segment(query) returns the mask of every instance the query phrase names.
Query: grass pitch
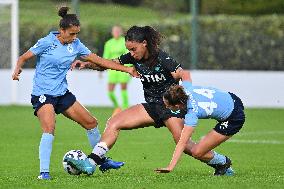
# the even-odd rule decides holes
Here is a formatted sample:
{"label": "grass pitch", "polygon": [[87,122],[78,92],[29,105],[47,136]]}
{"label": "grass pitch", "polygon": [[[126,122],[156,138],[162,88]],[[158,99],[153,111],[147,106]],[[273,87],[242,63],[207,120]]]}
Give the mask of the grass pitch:
{"label": "grass pitch", "polygon": [[[32,107],[10,106],[0,106],[0,153],[0,188],[77,188],[95,188],[99,189],[108,188],[164,188],[219,188],[284,188],[284,165],[283,161],[284,151],[284,109],[246,109],[247,118],[246,123],[242,130],[230,140],[218,147],[217,151],[230,157],[233,162],[233,167],[236,173],[234,177],[214,177],[212,169],[204,164],[188,156],[184,155],[175,170],[169,174],[156,174],[153,170],[158,167],[165,167],[171,159],[172,152],[175,146],[170,134],[166,128],[156,129],[151,127],[129,131],[122,131],[116,144],[108,154],[113,159],[126,162],[126,165],[119,170],[113,170],[103,174],[98,170],[91,176],[72,176],[63,171],[62,158],[65,153],[72,149],[80,149],[88,154],[91,150],[85,132],[80,126],[61,115],[57,117],[56,131],[51,160],[51,175],[54,179],[50,181],[36,180],[39,171],[38,148],[41,132],[37,118],[33,116]],[[110,116],[112,109],[108,108],[88,108],[98,119],[100,123],[100,130],[103,131],[106,120]],[[197,130],[194,135],[194,139],[198,140],[210,130],[215,123],[212,119],[200,122]]]}

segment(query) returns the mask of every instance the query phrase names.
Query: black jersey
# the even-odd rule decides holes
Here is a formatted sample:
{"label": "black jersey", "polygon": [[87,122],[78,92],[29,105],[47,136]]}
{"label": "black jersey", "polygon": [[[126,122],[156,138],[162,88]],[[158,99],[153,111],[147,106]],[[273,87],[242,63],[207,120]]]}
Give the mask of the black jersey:
{"label": "black jersey", "polygon": [[148,103],[152,102],[163,103],[162,96],[167,89],[173,84],[178,84],[178,82],[172,77],[171,72],[175,72],[181,66],[170,56],[166,53],[160,50],[157,57],[154,60],[153,66],[147,66],[147,62],[142,60],[138,61],[133,58],[130,53],[122,55],[118,58],[121,64],[133,64],[136,69],[140,75],[140,79],[143,85],[144,94],[145,100]]}

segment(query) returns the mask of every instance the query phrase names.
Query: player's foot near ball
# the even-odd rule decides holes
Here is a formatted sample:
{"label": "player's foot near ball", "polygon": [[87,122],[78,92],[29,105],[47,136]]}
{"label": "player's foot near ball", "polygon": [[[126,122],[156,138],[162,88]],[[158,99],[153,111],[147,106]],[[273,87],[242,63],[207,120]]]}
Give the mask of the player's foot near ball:
{"label": "player's foot near ball", "polygon": [[83,160],[76,160],[72,158],[66,158],[67,162],[69,163],[77,169],[83,173],[87,174],[88,175],[92,175],[95,171],[95,169],[96,167],[90,163],[89,159],[87,158]]}
{"label": "player's foot near ball", "polygon": [[41,172],[39,176],[37,178],[41,180],[51,180],[51,178],[49,172]]}
{"label": "player's foot near ball", "polygon": [[123,162],[117,162],[109,158],[106,158],[104,162],[100,165],[100,168],[99,168],[101,172],[104,172],[111,169],[118,169],[122,167],[125,163]]}

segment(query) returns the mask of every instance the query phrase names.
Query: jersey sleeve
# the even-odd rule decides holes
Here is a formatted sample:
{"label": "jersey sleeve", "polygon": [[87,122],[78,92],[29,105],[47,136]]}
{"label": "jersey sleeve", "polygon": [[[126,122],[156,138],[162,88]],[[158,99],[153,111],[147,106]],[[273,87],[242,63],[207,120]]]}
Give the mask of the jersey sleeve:
{"label": "jersey sleeve", "polygon": [[130,53],[125,53],[127,54],[124,54],[119,57],[118,56],[119,63],[124,65],[125,64],[133,64],[133,62],[134,64],[133,59]]}
{"label": "jersey sleeve", "polygon": [[165,52],[161,52],[160,54],[160,58],[162,63],[168,71],[173,72],[174,72],[179,68],[182,66],[178,63],[177,62],[174,58],[170,56],[166,53]]}
{"label": "jersey sleeve", "polygon": [[182,84],[181,85],[186,89],[188,89],[192,87],[192,83],[188,81],[182,81]]}
{"label": "jersey sleeve", "polygon": [[78,46],[78,56],[77,54],[78,57],[83,56],[85,56],[91,54],[91,52],[81,41],[80,43],[80,39],[77,48]]}
{"label": "jersey sleeve", "polygon": [[36,44],[29,49],[34,55],[38,55],[42,53],[44,50],[48,48],[50,44],[46,38],[42,38],[38,40]]}
{"label": "jersey sleeve", "polygon": [[193,109],[189,109],[189,110],[185,116],[184,124],[187,126],[196,127],[198,123],[198,118],[195,112],[193,111],[191,110]]}

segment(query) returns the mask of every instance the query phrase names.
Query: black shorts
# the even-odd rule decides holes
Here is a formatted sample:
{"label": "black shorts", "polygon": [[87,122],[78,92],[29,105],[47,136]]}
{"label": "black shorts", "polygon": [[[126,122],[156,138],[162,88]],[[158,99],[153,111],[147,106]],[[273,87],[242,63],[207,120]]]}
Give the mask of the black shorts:
{"label": "black shorts", "polygon": [[76,98],[71,92],[67,90],[67,91],[64,95],[55,97],[50,95],[43,95],[39,96],[31,95],[31,102],[33,106],[34,111],[34,115],[37,116],[37,111],[45,104],[52,104],[54,108],[56,114],[59,114],[65,111],[66,110],[75,103],[76,99]]}
{"label": "black shorts", "polygon": [[242,103],[241,99],[234,94],[233,93],[229,93],[231,96],[234,102],[234,108],[231,114],[227,119],[223,121],[219,121],[216,125],[214,129],[217,132],[223,135],[230,136],[231,136],[237,133],[242,127],[245,121],[245,116],[243,103]]}
{"label": "black shorts", "polygon": [[185,110],[181,110],[174,112],[167,108],[165,106],[163,103],[142,103],[142,104],[149,115],[154,121],[155,122],[154,127],[157,128],[163,127],[165,126],[164,121],[172,117],[176,117],[179,118],[184,119],[186,112]]}

